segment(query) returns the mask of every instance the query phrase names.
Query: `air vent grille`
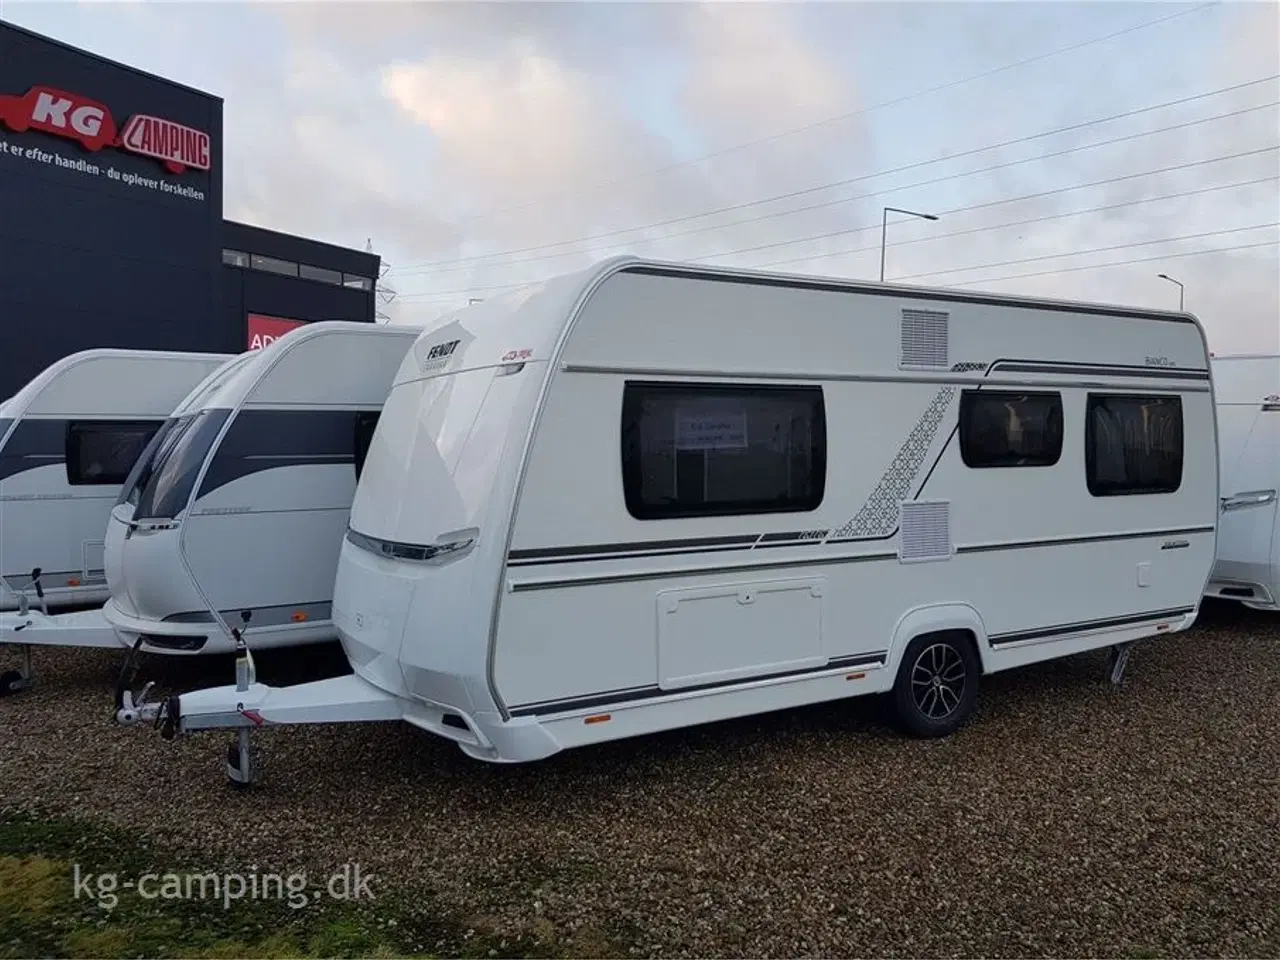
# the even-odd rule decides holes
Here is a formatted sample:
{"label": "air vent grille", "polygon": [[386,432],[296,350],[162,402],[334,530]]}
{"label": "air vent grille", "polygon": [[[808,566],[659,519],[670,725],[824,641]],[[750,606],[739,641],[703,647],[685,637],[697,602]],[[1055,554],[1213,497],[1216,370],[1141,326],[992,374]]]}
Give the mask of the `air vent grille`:
{"label": "air vent grille", "polygon": [[900,367],[947,368],[949,355],[949,316],[948,312],[914,309],[903,309],[902,314],[900,348]]}
{"label": "air vent grille", "polygon": [[950,528],[949,500],[931,501],[906,501],[901,504],[901,531],[899,557],[902,562],[948,559],[954,554]]}

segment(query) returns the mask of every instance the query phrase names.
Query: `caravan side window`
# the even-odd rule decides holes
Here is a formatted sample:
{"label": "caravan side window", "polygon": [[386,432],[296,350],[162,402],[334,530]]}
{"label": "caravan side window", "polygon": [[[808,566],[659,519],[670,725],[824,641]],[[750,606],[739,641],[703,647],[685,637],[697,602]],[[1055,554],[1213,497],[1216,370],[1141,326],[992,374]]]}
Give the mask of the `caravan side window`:
{"label": "caravan side window", "polygon": [[1167,395],[1145,396],[1090,393],[1087,401],[1085,443],[1087,484],[1090,493],[1095,496],[1171,493],[1179,489],[1182,477],[1184,446],[1181,397]]}
{"label": "caravan side window", "polygon": [[368,411],[366,412],[357,412],[355,416],[354,461],[356,476],[359,481],[378,421],[381,411]]}
{"label": "caravan side window", "polygon": [[822,387],[702,384],[663,382],[626,382],[622,406],[622,476],[627,510],[638,519],[734,515],[789,511],[812,511],[822,502],[825,482],[826,454],[825,414]]}
{"label": "caravan side window", "polygon": [[73,421],[68,424],[65,457],[67,478],[69,485],[119,485],[124,483],[138,458],[164,421],[127,421]]}
{"label": "caravan side window", "polygon": [[1061,395],[1056,392],[1013,392],[966,390],[961,393],[959,416],[959,437],[962,460],[970,468],[1053,466],[1060,458],[1063,440],[1063,413]]}

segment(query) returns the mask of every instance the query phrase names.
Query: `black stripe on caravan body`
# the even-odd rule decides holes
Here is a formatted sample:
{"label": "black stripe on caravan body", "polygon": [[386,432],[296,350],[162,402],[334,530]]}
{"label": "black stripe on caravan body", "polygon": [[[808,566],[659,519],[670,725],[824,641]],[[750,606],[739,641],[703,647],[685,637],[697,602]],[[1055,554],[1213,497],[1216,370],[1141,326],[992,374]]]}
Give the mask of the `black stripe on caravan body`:
{"label": "black stripe on caravan body", "polygon": [[1075,376],[1082,375],[1125,377],[1155,379],[1210,380],[1210,371],[1205,368],[1189,368],[1057,362],[1039,362],[998,360],[990,366],[993,371],[997,367],[1003,372],[1026,373],[1038,373]]}
{"label": "black stripe on caravan body", "polygon": [[1000,306],[1048,311],[1183,323],[1194,323],[1192,317],[1186,314],[1144,310],[1099,304],[1078,304],[962,292],[940,289],[917,288],[793,276],[761,276],[725,274],[676,266],[657,266],[643,265],[623,268],[620,273],[637,275],[695,279],[725,283],[803,289],[825,292],[854,293],[907,300],[934,301]]}
{"label": "black stripe on caravan body", "polygon": [[836,669],[850,670],[865,667],[883,666],[888,658],[887,650],[832,658],[824,665],[731,680],[719,681],[667,690],[654,684],[581,696],[521,705],[510,709],[511,716],[542,716],[569,711],[633,703],[650,699],[745,685],[757,682],[800,676]]}
{"label": "black stripe on caravan body", "polygon": [[[1045,538],[1034,540],[957,547],[956,554],[965,554],[1066,545],[1089,544],[1189,534],[1210,533],[1216,529],[1213,525],[1203,525],[1194,527],[1166,528],[1136,533],[1131,532],[1115,534],[1090,535],[1065,538]],[[1166,543],[1161,549],[1170,548]]]}
{"label": "black stripe on caravan body", "polygon": [[26,471],[53,464],[65,464],[67,430],[69,421],[65,419],[20,419],[0,451],[0,481]]}
{"label": "black stripe on caravan body", "polygon": [[994,647],[1030,640],[1056,638],[1091,631],[1113,629],[1129,626],[1136,626],[1155,621],[1181,617],[1194,612],[1195,607],[1181,607],[1157,611],[1152,611],[1112,618],[1063,624],[1027,631],[992,635],[988,637],[989,644]]}
{"label": "black stripe on caravan body", "polygon": [[745,549],[760,539],[760,534],[750,534],[661,541],[646,541],[562,547],[538,548],[511,551],[508,558],[510,563],[555,562],[581,558],[606,559],[600,555],[608,554],[610,558],[625,555],[646,555],[657,552],[703,550]]}
{"label": "black stripe on caravan body", "polygon": [[[740,538],[707,538],[743,541],[735,545],[702,546],[703,540],[667,541],[591,545],[579,547],[550,548],[546,551],[555,555],[530,557],[525,555],[544,551],[512,551],[522,555],[522,559],[508,562],[510,567],[526,567],[575,562],[621,560],[685,554],[689,555],[728,551],[753,553],[764,547],[844,546],[856,542],[871,542],[867,540],[829,540],[824,543],[810,539],[795,539],[785,543],[763,544],[758,535]],[[1033,548],[1139,540],[1160,537],[1214,532],[1212,524],[1192,527],[1163,528],[1114,534],[1097,534],[962,546],[957,547],[957,554],[983,553]],[[825,565],[896,559],[897,552],[876,551],[872,553],[831,556],[816,555],[773,563],[720,565],[706,572],[722,573],[745,567],[795,566],[810,564]],[[648,571],[608,576],[609,582],[702,574],[703,570],[695,567],[676,571]],[[516,583],[515,590],[529,589],[533,587]],[[583,582],[596,582],[596,578],[584,578]]]}
{"label": "black stripe on caravan body", "polygon": [[[520,592],[615,583],[626,583],[682,577],[740,573],[747,571],[790,569],[800,567],[828,566],[896,560],[899,554],[890,550],[846,555],[826,555],[780,558],[772,554],[763,562],[729,562],[695,567],[667,568],[646,571],[572,575],[535,580],[512,581],[511,592]],[[704,551],[686,551],[680,554],[670,551],[643,556],[701,555]]]}
{"label": "black stripe on caravan body", "polygon": [[356,410],[317,410],[313,409],[273,410],[246,409],[238,412],[214,453],[198,493],[201,497],[234,480],[262,471],[283,467],[311,464],[355,464]]}

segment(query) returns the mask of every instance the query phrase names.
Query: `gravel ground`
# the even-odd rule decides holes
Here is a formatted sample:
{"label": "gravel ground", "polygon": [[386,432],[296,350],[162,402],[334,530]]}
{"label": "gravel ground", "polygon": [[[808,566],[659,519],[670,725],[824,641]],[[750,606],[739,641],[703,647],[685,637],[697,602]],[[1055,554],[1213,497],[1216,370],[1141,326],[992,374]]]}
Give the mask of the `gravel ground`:
{"label": "gravel ground", "polygon": [[[469,761],[448,744],[400,723],[272,730],[254,736],[265,783],[249,794],[229,791],[220,768],[226,734],[196,735],[165,744],[152,729],[116,729],[109,714],[118,656],[109,652],[63,651],[42,655],[40,688],[0,702],[0,807],[69,815],[126,827],[156,845],[197,850],[211,862],[329,871],[354,860],[375,874],[374,888],[416,890],[432,908],[501,934],[552,933],[578,951],[673,956],[1280,956],[1280,617],[1207,605],[1195,630],[1136,648],[1121,692],[1104,682],[1105,654],[1086,655],[987,679],[975,722],[949,741],[911,742],[888,732],[873,701],[820,706],[569,752],[537,765],[500,768]],[[229,682],[229,660],[212,667],[164,666],[163,681],[178,688]],[[259,671],[275,683],[276,661]]]}

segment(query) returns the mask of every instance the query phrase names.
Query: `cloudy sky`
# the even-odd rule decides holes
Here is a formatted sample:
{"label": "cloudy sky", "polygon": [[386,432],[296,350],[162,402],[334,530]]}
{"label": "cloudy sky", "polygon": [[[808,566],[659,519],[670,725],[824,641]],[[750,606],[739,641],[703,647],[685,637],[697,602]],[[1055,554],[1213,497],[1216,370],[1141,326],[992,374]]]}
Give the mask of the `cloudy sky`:
{"label": "cloudy sky", "polygon": [[430,315],[619,253],[876,279],[884,205],[938,214],[936,223],[890,215],[886,278],[916,283],[1175,307],[1179,291],[1158,272],[1185,282],[1187,307],[1202,317],[1217,353],[1280,348],[1280,26],[1277,0],[1220,0],[1210,3],[1123,2],[573,3],[529,2],[26,2],[0,0],[0,14],[15,23],[225,97],[225,216],[346,245],[372,244],[389,264],[399,313]]}

